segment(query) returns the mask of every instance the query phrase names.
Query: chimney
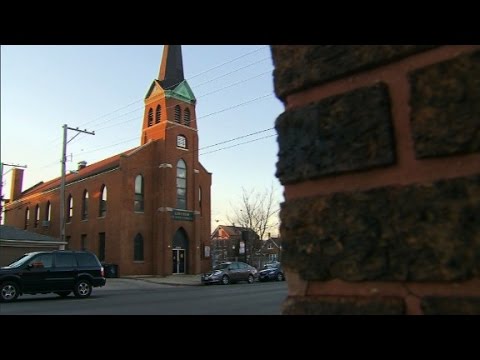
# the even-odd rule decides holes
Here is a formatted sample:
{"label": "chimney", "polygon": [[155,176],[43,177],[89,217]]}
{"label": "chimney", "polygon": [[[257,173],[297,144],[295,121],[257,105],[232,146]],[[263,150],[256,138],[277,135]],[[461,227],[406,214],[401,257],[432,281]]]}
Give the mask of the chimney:
{"label": "chimney", "polygon": [[17,199],[21,196],[23,181],[23,177],[24,169],[18,168],[13,168],[12,171],[11,193],[10,197],[10,201],[18,200]]}
{"label": "chimney", "polygon": [[77,170],[80,170],[86,167],[87,163],[86,161],[80,161],[79,163],[78,161],[78,166]]}

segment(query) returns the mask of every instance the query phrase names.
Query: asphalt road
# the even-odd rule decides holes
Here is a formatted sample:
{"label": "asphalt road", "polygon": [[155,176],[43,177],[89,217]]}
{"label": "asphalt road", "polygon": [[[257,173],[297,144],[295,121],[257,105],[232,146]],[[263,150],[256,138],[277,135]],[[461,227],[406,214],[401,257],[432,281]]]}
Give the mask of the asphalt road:
{"label": "asphalt road", "polygon": [[15,303],[0,303],[0,315],[281,315],[281,306],[287,295],[287,282],[274,282],[249,284],[241,283],[224,286],[220,285],[200,286],[176,286],[157,284],[131,279],[108,279],[106,287],[100,288],[95,288],[90,299],[76,299],[72,294],[67,298],[63,299],[54,294],[36,295],[26,295],[19,297]]}

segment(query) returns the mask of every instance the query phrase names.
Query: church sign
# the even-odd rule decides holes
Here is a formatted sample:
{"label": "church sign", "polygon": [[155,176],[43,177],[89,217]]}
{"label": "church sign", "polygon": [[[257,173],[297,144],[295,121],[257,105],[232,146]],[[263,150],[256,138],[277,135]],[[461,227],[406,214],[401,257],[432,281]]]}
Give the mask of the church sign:
{"label": "church sign", "polygon": [[194,212],[185,210],[173,209],[172,212],[172,219],[176,220],[193,221],[194,219]]}

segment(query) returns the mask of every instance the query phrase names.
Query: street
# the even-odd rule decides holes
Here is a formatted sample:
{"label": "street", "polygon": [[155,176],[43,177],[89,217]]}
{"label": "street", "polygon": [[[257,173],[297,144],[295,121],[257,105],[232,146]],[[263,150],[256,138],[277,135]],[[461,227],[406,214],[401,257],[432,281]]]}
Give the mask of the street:
{"label": "street", "polygon": [[27,295],[21,296],[13,303],[0,303],[0,315],[281,315],[281,306],[287,295],[287,285],[286,281],[248,284],[241,283],[224,286],[220,285],[198,286],[175,286],[150,283],[142,280],[126,279],[108,279],[106,287],[94,289],[91,297],[87,299],[77,299],[72,295],[64,299],[54,294]]}

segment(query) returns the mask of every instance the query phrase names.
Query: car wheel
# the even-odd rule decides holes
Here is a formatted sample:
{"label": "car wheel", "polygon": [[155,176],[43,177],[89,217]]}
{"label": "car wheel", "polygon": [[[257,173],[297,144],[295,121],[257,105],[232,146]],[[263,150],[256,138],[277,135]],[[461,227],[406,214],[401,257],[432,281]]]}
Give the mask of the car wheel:
{"label": "car wheel", "polygon": [[0,301],[5,302],[11,302],[18,298],[19,292],[19,288],[18,286],[15,282],[9,281],[2,283],[0,289]]}
{"label": "car wheel", "polygon": [[59,291],[61,292],[56,292],[56,294],[63,298],[65,298],[72,292],[70,291]]}
{"label": "car wheel", "polygon": [[252,284],[254,282],[254,278],[251,274],[248,276],[248,280],[247,280],[249,284]]}
{"label": "car wheel", "polygon": [[284,279],[284,277],[282,273],[278,273],[277,276],[277,280],[279,281],[283,281]]}
{"label": "car wheel", "polygon": [[224,285],[228,285],[230,282],[230,280],[228,276],[226,275],[225,274],[222,278],[222,284]]}
{"label": "car wheel", "polygon": [[87,298],[91,295],[92,289],[92,287],[89,281],[83,279],[78,281],[75,285],[74,289],[74,293],[77,298]]}

